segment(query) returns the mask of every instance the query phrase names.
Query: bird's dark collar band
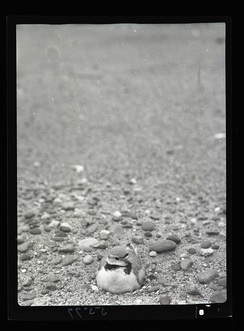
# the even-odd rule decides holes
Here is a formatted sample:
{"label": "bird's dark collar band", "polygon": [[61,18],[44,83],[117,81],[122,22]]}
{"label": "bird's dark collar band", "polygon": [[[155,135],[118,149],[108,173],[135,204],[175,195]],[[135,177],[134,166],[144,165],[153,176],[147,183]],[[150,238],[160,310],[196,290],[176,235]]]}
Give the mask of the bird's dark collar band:
{"label": "bird's dark collar band", "polygon": [[127,262],[129,263],[125,266],[114,265],[107,263],[106,263],[104,267],[106,271],[107,269],[107,271],[110,270],[108,271],[115,270],[121,268],[123,268],[125,273],[128,274],[130,274],[132,267],[130,262]]}

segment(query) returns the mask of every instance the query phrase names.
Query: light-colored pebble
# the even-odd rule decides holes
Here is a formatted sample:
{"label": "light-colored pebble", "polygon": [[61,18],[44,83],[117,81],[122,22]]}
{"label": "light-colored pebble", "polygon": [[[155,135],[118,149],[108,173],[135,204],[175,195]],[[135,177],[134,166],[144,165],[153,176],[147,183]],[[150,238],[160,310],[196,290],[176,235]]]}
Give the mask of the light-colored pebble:
{"label": "light-colored pebble", "polygon": [[93,261],[93,257],[91,255],[87,255],[83,258],[83,262],[88,265],[89,263],[90,265]]}
{"label": "light-colored pebble", "polygon": [[155,251],[150,251],[149,254],[150,257],[156,257],[157,256],[157,252]]}

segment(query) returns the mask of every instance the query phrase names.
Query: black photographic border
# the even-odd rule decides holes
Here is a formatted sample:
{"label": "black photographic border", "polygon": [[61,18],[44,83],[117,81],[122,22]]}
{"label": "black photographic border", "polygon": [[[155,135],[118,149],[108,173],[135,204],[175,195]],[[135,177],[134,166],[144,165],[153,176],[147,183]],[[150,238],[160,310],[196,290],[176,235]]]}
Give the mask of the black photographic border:
{"label": "black photographic border", "polygon": [[[7,166],[8,170],[7,183],[8,188],[7,193],[8,209],[7,222],[8,266],[7,273],[8,277],[7,292],[7,311],[9,320],[35,321],[40,320],[71,321],[100,320],[160,320],[179,319],[184,320],[231,317],[233,304],[232,289],[232,157],[232,111],[231,90],[232,86],[231,73],[231,45],[231,17],[227,16],[222,17],[218,16],[177,17],[173,16],[149,16],[143,17],[125,16],[25,16],[10,15],[6,17],[7,35],[7,154]],[[19,306],[17,302],[17,200],[17,171],[16,167],[17,159],[16,114],[16,24],[75,24],[94,23],[98,24],[129,23],[205,23],[208,22],[224,22],[226,26],[226,121],[227,143],[226,149],[227,157],[227,176],[226,180],[227,200],[227,301],[220,304],[215,303],[190,305],[128,306],[75,306],[29,307]]]}

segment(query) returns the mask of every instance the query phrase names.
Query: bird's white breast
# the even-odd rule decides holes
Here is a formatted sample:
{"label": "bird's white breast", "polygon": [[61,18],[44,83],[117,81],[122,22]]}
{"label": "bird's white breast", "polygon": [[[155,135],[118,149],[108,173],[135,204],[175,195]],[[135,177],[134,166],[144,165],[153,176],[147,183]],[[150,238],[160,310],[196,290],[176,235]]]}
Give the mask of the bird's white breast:
{"label": "bird's white breast", "polygon": [[105,270],[103,266],[99,271],[97,275],[97,283],[99,287],[103,289],[112,293],[120,294],[121,293],[130,292],[140,288],[140,286],[134,273],[126,274],[125,273],[122,267],[114,270]]}

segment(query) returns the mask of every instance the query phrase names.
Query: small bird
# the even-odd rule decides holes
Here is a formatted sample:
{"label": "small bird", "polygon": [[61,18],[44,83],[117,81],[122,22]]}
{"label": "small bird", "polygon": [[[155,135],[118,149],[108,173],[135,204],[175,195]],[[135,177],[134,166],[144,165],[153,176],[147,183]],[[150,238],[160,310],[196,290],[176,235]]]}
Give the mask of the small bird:
{"label": "small bird", "polygon": [[109,292],[116,294],[121,294],[126,292],[130,292],[134,291],[138,289],[142,286],[145,279],[145,268],[137,254],[135,247],[131,243],[130,245],[131,248],[127,247],[119,246],[114,247],[108,251],[108,252],[101,260],[97,275],[97,285],[102,289]]}

